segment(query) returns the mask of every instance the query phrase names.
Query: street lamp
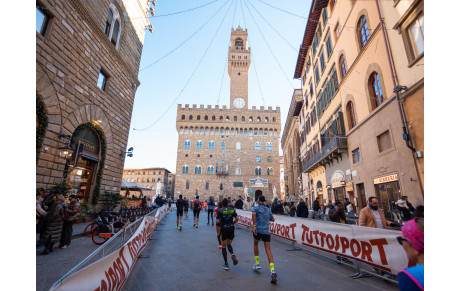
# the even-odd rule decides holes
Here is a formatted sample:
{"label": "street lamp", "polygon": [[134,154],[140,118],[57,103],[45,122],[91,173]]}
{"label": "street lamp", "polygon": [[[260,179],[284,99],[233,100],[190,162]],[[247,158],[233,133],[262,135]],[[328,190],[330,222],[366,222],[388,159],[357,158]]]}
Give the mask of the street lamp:
{"label": "street lamp", "polygon": [[70,143],[71,135],[69,135],[63,134],[62,129],[63,128],[60,128],[60,132],[58,133],[58,137],[59,139],[63,138],[64,140],[63,142],[62,140],[63,146],[59,147],[59,156],[62,158],[68,159],[69,158],[72,156],[72,152],[73,150],[70,145]]}
{"label": "street lamp", "polygon": [[59,154],[61,158],[69,159],[72,155],[72,149],[69,143],[66,143],[64,146],[59,148]]}
{"label": "street lamp", "polygon": [[133,157],[133,152],[132,154],[133,150],[133,147],[131,147],[127,150],[129,151],[123,152],[120,154],[123,155],[125,154],[129,157]]}

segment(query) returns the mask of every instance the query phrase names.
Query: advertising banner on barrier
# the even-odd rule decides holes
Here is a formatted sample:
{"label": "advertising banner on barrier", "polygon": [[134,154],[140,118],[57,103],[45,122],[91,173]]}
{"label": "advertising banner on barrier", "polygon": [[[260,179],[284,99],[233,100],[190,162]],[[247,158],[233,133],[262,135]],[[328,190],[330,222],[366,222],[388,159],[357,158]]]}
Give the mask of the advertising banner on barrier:
{"label": "advertising banner on barrier", "polygon": [[53,287],[49,290],[95,290],[99,291],[108,290],[120,290],[131,271],[140,253],[145,247],[148,239],[155,228],[166,214],[167,210],[166,205],[157,210],[155,217],[145,216],[139,227],[130,239],[119,249],[99,260],[73,274],[61,281],[59,285]]}
{"label": "advertising banner on barrier", "polygon": [[[396,274],[401,270],[408,267],[408,260],[405,252],[395,237],[402,235],[399,231],[381,229],[329,222],[278,215],[274,215],[276,222],[270,222],[270,231],[272,235],[282,238],[295,243],[352,259],[356,259],[365,263],[379,268],[394,274]],[[238,224],[248,227],[252,227],[252,213],[247,211],[238,210],[239,219]]]}

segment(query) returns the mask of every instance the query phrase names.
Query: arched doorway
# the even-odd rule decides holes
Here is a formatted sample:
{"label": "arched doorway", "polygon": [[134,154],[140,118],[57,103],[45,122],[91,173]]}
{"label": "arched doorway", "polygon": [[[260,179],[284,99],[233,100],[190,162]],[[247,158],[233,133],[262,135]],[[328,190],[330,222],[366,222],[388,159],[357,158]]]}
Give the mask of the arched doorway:
{"label": "arched doorway", "polygon": [[77,195],[81,202],[88,203],[89,201],[91,191],[99,191],[95,185],[99,183],[97,174],[99,171],[99,176],[102,176],[102,171],[98,168],[101,158],[104,158],[105,153],[101,153],[101,143],[99,134],[88,124],[81,124],[74,132],[71,143],[73,148],[72,163],[68,165],[70,171],[67,175],[66,183],[71,189],[71,193]]}
{"label": "arched doorway", "polygon": [[260,190],[256,190],[255,193],[255,201],[258,201],[259,197],[262,196],[262,191]]}
{"label": "arched doorway", "polygon": [[316,186],[317,196],[319,199],[320,205],[324,204],[323,195],[323,187],[321,181],[318,181]]}

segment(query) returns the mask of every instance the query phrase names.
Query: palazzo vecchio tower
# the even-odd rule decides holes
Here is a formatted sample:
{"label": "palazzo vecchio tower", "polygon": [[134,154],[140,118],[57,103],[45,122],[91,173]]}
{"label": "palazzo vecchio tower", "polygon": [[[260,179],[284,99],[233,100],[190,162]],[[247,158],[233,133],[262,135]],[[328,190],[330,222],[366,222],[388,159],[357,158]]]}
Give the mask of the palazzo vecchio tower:
{"label": "palazzo vecchio tower", "polygon": [[184,105],[178,104],[176,120],[176,128],[179,135],[177,153],[175,197],[180,194],[190,199],[199,194],[201,201],[213,195],[216,201],[227,197],[236,198],[240,195],[256,199],[262,194],[268,199],[272,199],[274,194],[280,194],[280,172],[279,149],[280,121],[280,108],[273,109],[253,106],[249,109],[248,102],[248,77],[251,60],[251,50],[248,46],[248,31],[239,27],[231,30],[231,45],[228,52],[228,72],[231,80],[230,87],[230,106],[192,105]]}

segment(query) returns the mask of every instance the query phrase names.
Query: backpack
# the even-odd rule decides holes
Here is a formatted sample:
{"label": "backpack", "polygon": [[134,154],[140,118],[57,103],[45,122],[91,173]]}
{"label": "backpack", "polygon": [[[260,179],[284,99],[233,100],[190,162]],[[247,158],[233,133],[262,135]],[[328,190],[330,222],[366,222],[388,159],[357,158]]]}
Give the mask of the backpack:
{"label": "backpack", "polygon": [[70,214],[69,216],[69,212],[68,212],[66,207],[64,207],[61,211],[60,213],[61,217],[62,220],[65,221],[69,218]]}
{"label": "backpack", "polygon": [[199,209],[200,207],[200,200],[196,199],[194,202],[194,209]]}

